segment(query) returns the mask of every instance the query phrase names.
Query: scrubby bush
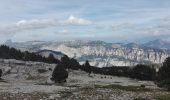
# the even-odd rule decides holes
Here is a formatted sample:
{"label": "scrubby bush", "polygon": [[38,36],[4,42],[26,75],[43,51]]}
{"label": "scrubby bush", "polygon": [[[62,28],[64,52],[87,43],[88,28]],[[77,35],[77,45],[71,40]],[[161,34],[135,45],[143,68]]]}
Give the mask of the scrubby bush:
{"label": "scrubby bush", "polygon": [[48,68],[49,71],[52,71],[52,68]]}
{"label": "scrubby bush", "polygon": [[140,86],[140,87],[145,88],[145,85],[143,84],[141,85]]}
{"label": "scrubby bush", "polygon": [[52,76],[51,80],[55,82],[56,83],[66,82],[66,78],[68,78],[68,72],[66,70],[64,65],[60,63],[60,64],[57,65],[54,70],[52,74]]}
{"label": "scrubby bush", "polygon": [[45,69],[38,69],[37,71],[40,73],[44,73],[48,71]]}

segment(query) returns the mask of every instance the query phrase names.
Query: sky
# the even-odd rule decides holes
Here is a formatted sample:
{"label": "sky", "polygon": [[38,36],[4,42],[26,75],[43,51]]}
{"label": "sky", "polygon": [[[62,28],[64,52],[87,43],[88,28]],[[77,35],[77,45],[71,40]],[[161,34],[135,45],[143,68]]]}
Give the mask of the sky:
{"label": "sky", "polygon": [[170,40],[170,0],[0,0],[0,44],[10,39],[18,42],[39,40],[44,41],[52,41],[75,40],[100,40],[108,42],[143,42],[156,39],[161,39]]}

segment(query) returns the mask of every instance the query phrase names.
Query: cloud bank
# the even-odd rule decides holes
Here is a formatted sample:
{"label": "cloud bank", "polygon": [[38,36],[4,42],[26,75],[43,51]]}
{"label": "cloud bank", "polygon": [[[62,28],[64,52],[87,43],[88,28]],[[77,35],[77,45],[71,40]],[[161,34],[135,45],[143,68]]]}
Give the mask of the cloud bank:
{"label": "cloud bank", "polygon": [[80,18],[74,17],[75,16],[70,16],[65,22],[65,24],[75,25],[79,25],[83,26],[92,24],[92,22],[88,20]]}
{"label": "cloud bank", "polygon": [[[67,26],[74,25],[79,26],[83,26],[90,25],[92,22],[91,21],[80,18],[74,17],[75,16],[70,16],[67,20],[63,21],[61,21],[63,20],[59,21],[52,19],[39,19],[25,20],[21,20],[13,24],[2,26],[0,26],[0,34],[14,34],[18,32],[29,30],[40,29],[49,28],[47,27],[61,26],[65,25]],[[64,33],[66,33],[65,31]]]}
{"label": "cloud bank", "polygon": [[22,31],[26,30],[39,29],[40,29],[49,27],[57,25],[55,20],[51,20],[43,19],[41,20],[35,19],[31,20],[22,20],[17,22],[13,24],[2,26],[0,28],[0,34],[16,34],[14,33]]}

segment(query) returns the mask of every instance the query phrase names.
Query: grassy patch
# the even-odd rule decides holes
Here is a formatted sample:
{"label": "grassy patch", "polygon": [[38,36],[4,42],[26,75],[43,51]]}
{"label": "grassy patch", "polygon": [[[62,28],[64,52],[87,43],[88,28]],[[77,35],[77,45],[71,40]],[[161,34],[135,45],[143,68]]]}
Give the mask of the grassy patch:
{"label": "grassy patch", "polygon": [[27,80],[37,80],[37,77],[35,76],[33,76],[29,73],[26,79]]}
{"label": "grassy patch", "polygon": [[100,86],[102,85],[95,85],[95,88],[101,88],[114,89],[118,89],[128,91],[139,92],[137,91],[142,92],[146,92],[153,91],[147,88],[145,88],[138,86],[125,86],[117,85],[111,84],[113,85]]}
{"label": "grassy patch", "polygon": [[83,94],[90,94],[94,93],[94,88],[88,86],[84,87],[83,87],[78,90],[82,91]]}
{"label": "grassy patch", "polygon": [[161,95],[156,98],[156,100],[170,100],[170,94],[165,94],[167,95]]}
{"label": "grassy patch", "polygon": [[147,100],[149,99],[141,98],[137,98],[135,99],[133,100]]}
{"label": "grassy patch", "polygon": [[28,78],[27,76],[26,80],[33,80],[44,79],[46,77],[42,76],[38,76],[40,75],[34,76],[33,76],[30,74],[28,74]]}
{"label": "grassy patch", "polygon": [[81,87],[78,85],[68,85],[70,86],[66,86],[69,87]]}
{"label": "grassy patch", "polygon": [[63,98],[67,98],[71,96],[72,95],[74,94],[70,91],[66,90],[64,91],[60,91],[59,93],[62,99]]}
{"label": "grassy patch", "polygon": [[88,86],[86,87],[82,87],[81,90],[84,91],[88,91],[94,89],[94,88]]}
{"label": "grassy patch", "polygon": [[15,93],[1,92],[0,95],[0,100],[41,100],[39,99],[44,100],[48,100],[46,99],[50,96],[46,93],[40,92],[24,93]]}
{"label": "grassy patch", "polygon": [[53,83],[49,83],[45,82],[46,83],[37,83],[34,85],[45,85],[49,86],[53,85]]}

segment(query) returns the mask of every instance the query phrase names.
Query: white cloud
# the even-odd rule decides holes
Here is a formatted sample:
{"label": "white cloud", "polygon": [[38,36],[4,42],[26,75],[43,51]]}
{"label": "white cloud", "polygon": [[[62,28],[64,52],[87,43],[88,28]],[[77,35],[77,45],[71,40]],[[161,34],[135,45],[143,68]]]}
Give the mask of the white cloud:
{"label": "white cloud", "polygon": [[65,22],[65,24],[75,25],[79,25],[83,26],[86,25],[90,25],[92,22],[88,20],[80,18],[74,17],[75,16],[70,16]]}
{"label": "white cloud", "polygon": [[[71,16],[65,21],[58,21],[51,19],[39,19],[25,20],[21,20],[15,23],[6,25],[0,26],[0,34],[7,34],[5,35],[9,34],[7,35],[11,34],[15,34],[15,33],[27,30],[40,29],[46,28],[54,26],[72,25],[78,25],[83,26],[91,24],[91,22],[87,20],[79,18],[73,17],[75,16]],[[69,33],[65,31],[61,32],[59,33]]]}
{"label": "white cloud", "polygon": [[52,20],[45,19],[41,20],[33,19],[35,20],[27,20],[29,21],[25,20],[22,20],[16,23],[16,26],[24,29],[29,29],[30,27],[30,29],[34,28],[38,29],[36,28],[46,28],[47,27],[56,25],[56,21]]}
{"label": "white cloud", "polygon": [[0,26],[0,34],[14,34],[14,33],[26,30],[37,29],[46,28],[48,27],[57,25],[57,22],[54,20],[43,19],[41,20],[34,19],[32,20],[22,20],[10,25],[2,26]]}

